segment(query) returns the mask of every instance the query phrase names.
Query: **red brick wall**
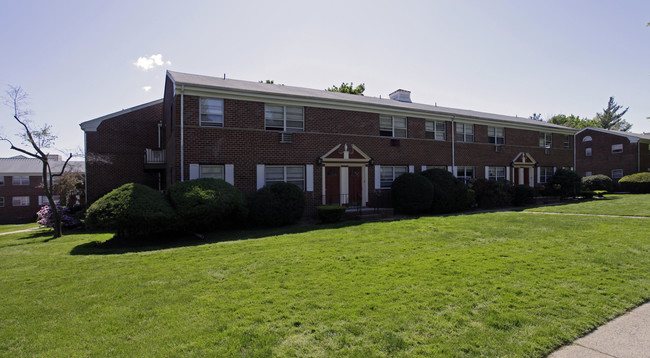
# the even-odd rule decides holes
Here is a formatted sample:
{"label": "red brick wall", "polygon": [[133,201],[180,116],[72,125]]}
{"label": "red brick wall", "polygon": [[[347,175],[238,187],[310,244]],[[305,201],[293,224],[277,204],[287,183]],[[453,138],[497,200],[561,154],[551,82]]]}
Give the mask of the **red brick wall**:
{"label": "red brick wall", "polygon": [[[0,224],[20,223],[35,222],[36,218],[36,214],[40,209],[38,197],[44,195],[43,189],[38,187],[42,181],[41,176],[30,176],[30,181],[29,185],[12,185],[12,176],[4,176],[4,185],[0,185],[0,197],[4,197],[4,207],[0,207]],[[29,196],[29,206],[24,207],[20,206],[14,207],[12,204],[12,198],[15,196]]]}
{"label": "red brick wall", "polygon": [[[614,169],[623,169],[623,175],[628,175],[638,172],[638,149],[636,143],[632,143],[625,137],[593,130],[583,130],[576,138],[576,146],[577,172],[584,177],[586,172],[591,171],[592,175],[603,174],[611,177],[611,171]],[[623,153],[611,153],[611,146],[614,144],[623,144]],[[585,155],[586,148],[592,148],[592,154],[590,157]],[[586,136],[590,136],[593,141],[582,142]]]}
{"label": "red brick wall", "polygon": [[[158,172],[152,171],[145,171],[144,164],[145,148],[158,148],[158,122],[162,120],[162,102],[147,107],[105,120],[98,127],[96,132],[86,132],[86,170],[88,201],[90,203],[112,190],[124,184],[132,182],[158,187]],[[164,184],[164,175],[162,179]]]}

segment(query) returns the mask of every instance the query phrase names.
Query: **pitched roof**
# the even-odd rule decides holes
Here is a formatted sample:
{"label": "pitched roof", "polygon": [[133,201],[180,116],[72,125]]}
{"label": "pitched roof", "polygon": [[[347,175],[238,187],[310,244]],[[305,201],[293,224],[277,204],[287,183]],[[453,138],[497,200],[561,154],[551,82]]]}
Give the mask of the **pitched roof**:
{"label": "pitched roof", "polygon": [[[29,158],[21,156],[6,158],[0,158],[0,175],[19,175],[40,176],[42,172],[42,163],[39,159],[33,158]],[[85,166],[83,161],[70,161],[66,168],[66,172],[74,171],[79,172],[85,172]],[[50,165],[53,172],[59,172],[66,161],[50,161]]]}
{"label": "pitched roof", "polygon": [[317,104],[344,107],[354,110],[372,110],[389,114],[398,114],[427,117],[440,117],[462,121],[486,122],[494,124],[494,122],[503,122],[514,126],[535,127],[539,130],[551,130],[568,134],[576,133],[575,129],[522,117],[516,117],[426,104],[401,102],[387,98],[381,98],[348,94],[323,90],[272,84],[238,80],[184,73],[172,71],[167,71],[167,76],[173,81],[176,94],[179,90],[220,94],[236,93],[253,98],[275,97],[290,101],[305,101]]}
{"label": "pitched roof", "polygon": [[575,134],[579,134],[584,131],[591,130],[595,131],[628,138],[631,143],[635,143],[639,141],[639,140],[650,141],[650,134],[643,133],[643,134],[629,132],[625,132],[616,130],[611,130],[600,128],[589,127],[583,129]]}
{"label": "pitched roof", "polygon": [[109,114],[90,120],[80,123],[81,129],[85,132],[95,132],[101,123],[106,120],[138,110],[144,108],[161,103],[162,103],[163,99],[159,99],[154,101],[153,101],[136,106],[119,111]]}

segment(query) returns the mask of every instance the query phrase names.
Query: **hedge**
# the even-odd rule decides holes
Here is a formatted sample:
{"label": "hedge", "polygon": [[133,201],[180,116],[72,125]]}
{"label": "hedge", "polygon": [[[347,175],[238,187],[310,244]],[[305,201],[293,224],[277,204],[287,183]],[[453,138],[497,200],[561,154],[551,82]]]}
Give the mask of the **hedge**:
{"label": "hedge", "polygon": [[249,216],[249,220],[259,225],[272,226],[280,226],[294,223],[302,217],[305,206],[305,195],[302,189],[295,185],[288,183],[277,183],[267,187],[263,187],[248,197]]}
{"label": "hedge", "polygon": [[317,214],[320,220],[324,223],[330,223],[339,222],[342,218],[346,210],[346,207],[340,206],[317,206]]}
{"label": "hedge", "polygon": [[643,172],[625,176],[618,181],[618,183],[623,191],[634,193],[650,193],[650,172]]}
{"label": "hedge", "polygon": [[434,190],[434,194],[431,209],[432,213],[445,213],[459,211],[465,209],[468,205],[468,188],[462,181],[446,170],[435,168],[420,173],[433,184]]}
{"label": "hedge", "polygon": [[428,179],[421,175],[412,173],[404,173],[394,180],[391,186],[391,195],[393,207],[396,212],[406,214],[416,214],[430,211],[432,205],[434,193],[433,185]]}

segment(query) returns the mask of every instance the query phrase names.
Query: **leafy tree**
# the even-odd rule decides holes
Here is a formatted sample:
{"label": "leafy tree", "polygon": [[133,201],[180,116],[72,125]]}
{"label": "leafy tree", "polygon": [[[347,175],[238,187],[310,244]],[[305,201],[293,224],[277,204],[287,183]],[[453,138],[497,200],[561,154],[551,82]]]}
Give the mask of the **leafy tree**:
{"label": "leafy tree", "polygon": [[365,92],[365,84],[361,84],[355,87],[354,86],[352,82],[348,85],[348,84],[344,82],[339,87],[335,86],[335,85],[329,88],[327,88],[328,91],[345,93],[364,96],[363,95],[364,90]]}
{"label": "leafy tree", "polygon": [[83,174],[78,172],[67,172],[62,174],[54,184],[53,183],[52,189],[55,195],[59,195],[60,199],[60,204],[63,206],[68,206],[76,204],[77,196],[81,196],[84,195],[84,185]]}
{"label": "leafy tree", "polygon": [[7,137],[2,136],[0,139],[9,143],[11,149],[40,160],[42,164],[42,185],[54,218],[53,233],[53,237],[57,238],[62,236],[62,211],[58,209],[54,201],[53,197],[55,193],[53,187],[53,178],[63,174],[68,163],[72,157],[71,153],[64,163],[59,173],[52,172],[47,153],[43,150],[52,147],[57,136],[53,134],[51,125],[46,124],[37,128],[32,128],[30,121],[25,118],[29,115],[29,111],[23,109],[22,105],[27,101],[28,97],[27,93],[20,87],[9,86],[9,88],[6,92],[5,102],[8,106],[13,107],[14,113],[14,119],[22,126],[22,130],[18,135],[22,140],[24,144],[32,149],[25,149],[15,146],[11,140]]}
{"label": "leafy tree", "polygon": [[590,127],[598,127],[597,121],[594,119],[581,118],[580,116],[576,116],[572,114],[569,117],[563,114],[559,114],[552,117],[547,121],[550,123],[564,126],[579,129]]}
{"label": "leafy tree", "polygon": [[270,84],[274,84],[274,80],[270,80],[266,79],[268,80],[263,81],[261,80],[257,82],[261,83]]}
{"label": "leafy tree", "polygon": [[625,108],[622,112],[618,112],[623,108],[614,101],[614,97],[613,96],[609,98],[607,108],[603,108],[603,113],[597,113],[595,119],[597,121],[598,127],[606,129],[610,129],[622,131],[629,131],[632,125],[628,123],[622,118],[626,113],[630,107]]}
{"label": "leafy tree", "polygon": [[534,113],[528,118],[531,119],[539,121],[542,121],[541,115],[542,117],[541,113]]}

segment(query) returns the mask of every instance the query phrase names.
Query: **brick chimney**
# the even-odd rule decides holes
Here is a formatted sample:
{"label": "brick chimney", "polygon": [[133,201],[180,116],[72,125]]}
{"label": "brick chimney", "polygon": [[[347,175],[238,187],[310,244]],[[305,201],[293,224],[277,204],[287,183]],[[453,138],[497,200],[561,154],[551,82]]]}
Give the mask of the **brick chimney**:
{"label": "brick chimney", "polygon": [[411,92],[406,90],[400,89],[399,89],[389,94],[389,99],[394,100],[402,102],[412,103],[410,96]]}

